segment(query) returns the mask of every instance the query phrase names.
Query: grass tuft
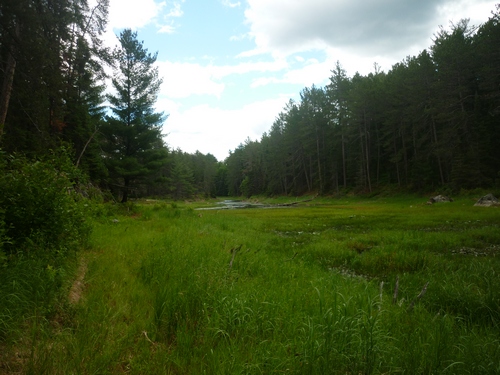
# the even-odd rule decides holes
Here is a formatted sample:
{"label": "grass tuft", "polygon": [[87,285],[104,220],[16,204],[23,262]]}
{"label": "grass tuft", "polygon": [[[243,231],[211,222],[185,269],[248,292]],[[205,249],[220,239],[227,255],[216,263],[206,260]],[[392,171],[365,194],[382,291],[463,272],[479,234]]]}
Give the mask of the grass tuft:
{"label": "grass tuft", "polygon": [[[96,221],[91,249],[85,255],[87,267],[80,301],[63,309],[66,314],[56,329],[45,312],[26,317],[33,305],[18,302],[46,296],[47,290],[39,289],[37,280],[63,280],[65,272],[40,269],[35,275],[9,275],[21,284],[1,284],[3,296],[9,296],[0,313],[0,331],[5,342],[14,323],[3,317],[22,310],[30,325],[30,344],[24,368],[33,373],[238,374],[288,373],[293,374],[320,374],[441,373],[445,374],[498,373],[500,352],[500,303],[499,258],[495,250],[500,244],[497,212],[457,204],[425,206],[413,198],[335,201],[325,199],[291,208],[213,211],[195,211],[189,203],[172,204],[157,202],[137,206]],[[464,247],[478,249],[481,256],[455,250]]]}

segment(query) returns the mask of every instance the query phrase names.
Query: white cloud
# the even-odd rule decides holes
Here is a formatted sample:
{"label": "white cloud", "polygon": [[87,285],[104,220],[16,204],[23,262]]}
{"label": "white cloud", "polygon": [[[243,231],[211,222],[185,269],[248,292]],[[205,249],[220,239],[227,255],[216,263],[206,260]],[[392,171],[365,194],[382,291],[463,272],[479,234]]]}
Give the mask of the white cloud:
{"label": "white cloud", "polygon": [[[165,16],[166,18],[175,17],[181,17],[183,14],[183,12],[181,8],[181,3],[177,2],[176,1],[173,5],[173,6],[169,12]],[[182,2],[184,2],[183,0]]]}
{"label": "white cloud", "polygon": [[[432,44],[432,36],[440,24],[447,27],[449,20],[457,21],[465,17],[471,17],[471,24],[478,24],[485,21],[498,0],[328,0],[249,0],[242,2],[235,0],[219,0],[222,5],[233,8],[245,6],[245,18],[248,31],[237,29],[231,41],[249,39],[254,42],[254,48],[237,55],[239,63],[233,64],[218,54],[215,46],[211,51],[212,57],[187,62],[157,61],[161,74],[164,80],[156,109],[171,114],[164,126],[164,133],[168,133],[166,141],[170,146],[188,152],[213,153],[220,161],[228,156],[228,151],[233,150],[248,137],[258,139],[271,125],[290,97],[278,95],[280,84],[298,85],[296,95],[302,87],[325,86],[338,60],[351,77],[356,71],[364,75],[372,71],[375,61],[386,71],[396,62],[404,59],[408,55],[415,55]],[[162,33],[175,33],[177,19],[183,16],[182,4],[186,0],[140,0],[111,0],[110,26],[116,28],[128,27],[138,29],[152,23]],[[234,87],[240,83],[252,81],[253,93],[265,93],[261,101],[243,105],[239,109],[225,110],[222,100],[214,107],[207,104],[189,107],[190,97],[204,95],[221,99],[226,88],[237,92]],[[223,10],[232,17],[240,10]],[[117,42],[114,33],[109,38],[114,46]],[[246,98],[245,87],[241,87],[241,98]],[[232,48],[240,45],[232,42]],[[201,98],[194,98],[197,104]],[[227,101],[235,105],[231,98]],[[288,85],[287,90],[294,91]]]}
{"label": "white cloud", "polygon": [[[107,28],[103,38],[105,45],[111,47],[117,46],[118,42],[116,35],[118,30],[126,28],[136,30],[141,28],[156,21],[167,3],[163,2],[157,2],[153,0],[143,0],[139,2],[135,0],[110,0],[108,22]],[[174,31],[171,25],[160,26],[160,32],[165,33],[170,33]]]}
{"label": "white cloud", "polygon": [[111,0],[110,2],[109,27],[112,29],[117,29],[126,28],[137,29],[143,27],[148,24],[159,15],[162,9],[167,4],[163,2],[158,3],[153,0],[141,0],[140,2],[135,0]]}
{"label": "white cloud", "polygon": [[219,98],[224,89],[224,84],[216,81],[210,67],[205,67],[199,64],[191,63],[179,63],[167,61],[158,62],[159,72],[164,81],[161,90],[161,94],[171,98],[185,98],[194,95],[212,95]]}
{"label": "white cloud", "polygon": [[243,40],[251,38],[249,37],[251,36],[247,33],[244,34],[236,35],[231,36],[229,40],[238,42]]}
{"label": "white cloud", "polygon": [[275,77],[259,77],[254,79],[251,85],[252,88],[260,87],[261,86],[265,86],[271,84],[280,83],[284,81],[280,79]]}
{"label": "white cloud", "polygon": [[316,60],[310,61],[301,67],[300,68],[287,70],[282,77],[260,77],[253,80],[251,87],[254,88],[267,85],[279,83],[294,84],[300,85],[304,87],[308,87],[314,84],[318,86],[326,84],[327,79],[331,74],[330,72],[334,65],[334,61],[327,60],[320,62]]}
{"label": "white cloud", "polygon": [[478,0],[474,1],[466,0],[380,0],[376,1],[356,0],[310,0],[306,1],[276,0],[248,0],[248,6],[245,11],[246,21],[250,28],[250,33],[255,42],[255,49],[244,53],[247,56],[263,53],[270,53],[274,55],[290,55],[297,52],[339,48],[359,56],[388,55],[403,59],[408,47],[424,49],[431,43],[432,32],[438,24],[447,23],[450,18],[476,17],[481,12],[480,20],[485,21],[484,10],[493,11],[495,1]]}
{"label": "white cloud", "polygon": [[470,18],[472,23],[477,26],[481,23],[483,23],[487,20],[487,16],[494,10],[494,4],[498,2],[496,1],[481,0],[472,2],[469,0],[460,0],[456,1],[450,1],[443,4],[438,7],[438,12],[441,18],[445,18],[446,21],[457,22],[461,19],[466,18]]}
{"label": "white cloud", "polygon": [[[329,71],[333,69],[338,61],[349,76],[353,76],[357,72],[363,75],[366,75],[374,71],[374,64],[376,63],[386,72],[390,70],[395,63],[403,60],[407,54],[416,55],[422,50],[420,49],[410,47],[406,55],[384,55],[380,54],[364,55],[359,55],[347,50],[336,48],[329,48],[325,51],[327,55],[326,60],[320,63],[322,71],[325,71],[328,67]],[[332,75],[329,72],[328,78]]]}
{"label": "white cloud", "polygon": [[242,75],[254,72],[277,72],[285,69],[289,66],[285,60],[277,60],[268,62],[241,63],[234,65],[223,65],[219,66],[211,65],[202,65],[198,63],[187,63],[164,61],[157,62],[160,72],[160,76],[163,77],[164,82],[162,86],[161,94],[171,98],[186,98],[193,95],[207,95],[220,97],[225,88],[225,84],[221,80],[231,75]]}
{"label": "white cloud", "polygon": [[185,152],[193,153],[197,150],[205,154],[210,153],[220,160],[224,160],[229,155],[229,150],[233,150],[248,137],[253,140],[260,139],[263,133],[269,130],[275,118],[289,99],[282,97],[272,99],[253,103],[236,110],[225,110],[204,105],[194,107],[183,110],[178,108],[170,112],[170,116],[164,126],[164,131],[168,133],[166,141],[172,149],[179,148]]}
{"label": "white cloud", "polygon": [[162,16],[162,22],[157,22],[158,32],[160,34],[172,34],[176,32],[177,26],[173,19],[183,17],[184,13],[181,7],[185,0],[181,0],[179,1],[174,1],[171,7],[167,13]]}
{"label": "white cloud", "polygon": [[288,67],[288,64],[285,59],[275,59],[277,60],[266,62],[250,62],[233,65],[215,66],[210,68],[213,72],[214,76],[221,78],[229,75],[236,74],[244,74],[254,72],[278,72]]}
{"label": "white cloud", "polygon": [[175,31],[175,26],[172,24],[166,24],[168,25],[163,25],[159,27],[158,33],[163,34],[173,34]]}
{"label": "white cloud", "polygon": [[328,60],[321,62],[316,62],[308,64],[299,69],[289,70],[285,75],[284,80],[286,83],[299,84],[303,86],[310,86],[314,84],[318,85],[322,83],[331,75],[330,72],[334,65],[329,61]]}
{"label": "white cloud", "polygon": [[309,87],[313,85],[319,86],[323,86],[327,84],[330,76],[332,75],[331,71],[335,66],[338,60],[350,77],[357,72],[365,75],[374,71],[373,67],[374,63],[379,64],[383,70],[388,71],[394,62],[390,59],[381,56],[369,57],[357,57],[344,51],[337,49],[330,48],[326,50],[326,56],[321,62],[317,59],[313,58],[306,60],[302,57],[298,56],[293,56],[293,60],[296,60],[299,65],[297,68],[291,68],[284,70],[282,75],[273,74],[272,76],[257,77],[253,79],[251,86],[253,88],[275,84],[294,84],[303,87]]}
{"label": "white cloud", "polygon": [[165,14],[161,14],[167,7],[167,1],[143,0],[139,1],[133,0],[110,0],[110,8],[107,31],[104,37],[107,45],[112,46],[116,45],[115,31],[125,28],[136,30],[153,23],[157,26],[159,34],[171,34],[175,32],[176,26],[173,19],[178,18],[183,16],[182,4],[185,0],[174,1],[170,3],[170,7]]}
{"label": "white cloud", "polygon": [[229,0],[223,0],[221,1],[222,5],[227,6],[231,8],[233,8],[241,6],[241,2],[240,1],[234,2],[234,3]]}

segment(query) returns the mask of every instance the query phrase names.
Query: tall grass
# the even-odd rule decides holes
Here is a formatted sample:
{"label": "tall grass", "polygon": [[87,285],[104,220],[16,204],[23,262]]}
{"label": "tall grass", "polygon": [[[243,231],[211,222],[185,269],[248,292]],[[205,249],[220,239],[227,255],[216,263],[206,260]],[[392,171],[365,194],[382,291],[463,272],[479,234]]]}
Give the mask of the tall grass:
{"label": "tall grass", "polygon": [[[66,318],[56,332],[46,323],[28,361],[32,373],[233,374],[362,374],[403,373],[486,374],[500,371],[499,313],[500,303],[499,259],[496,250],[482,251],[500,245],[498,211],[461,205],[425,206],[413,199],[381,200],[373,201],[330,202],[300,207],[263,210],[196,211],[190,204],[137,206],[132,214],[103,219],[95,225],[92,251],[85,254],[88,265],[83,298],[77,305],[67,307]],[[455,251],[465,246],[487,254],[479,256]],[[428,281],[427,293],[420,299],[416,298]],[[397,278],[399,283],[398,295],[392,303]]]}

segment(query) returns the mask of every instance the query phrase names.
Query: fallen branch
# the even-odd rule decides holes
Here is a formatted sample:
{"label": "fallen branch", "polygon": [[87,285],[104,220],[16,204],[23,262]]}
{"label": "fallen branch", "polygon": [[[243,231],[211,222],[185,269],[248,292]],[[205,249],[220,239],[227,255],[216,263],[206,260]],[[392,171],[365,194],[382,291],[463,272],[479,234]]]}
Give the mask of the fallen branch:
{"label": "fallen branch", "polygon": [[284,207],[296,205],[302,203],[309,202],[315,199],[318,195],[315,195],[315,196],[309,199],[289,203],[277,204],[274,206],[283,207]]}
{"label": "fallen branch", "polygon": [[98,131],[100,129],[96,126],[95,130],[85,144],[75,164],[76,168],[78,168],[82,157],[86,150],[88,146]]}

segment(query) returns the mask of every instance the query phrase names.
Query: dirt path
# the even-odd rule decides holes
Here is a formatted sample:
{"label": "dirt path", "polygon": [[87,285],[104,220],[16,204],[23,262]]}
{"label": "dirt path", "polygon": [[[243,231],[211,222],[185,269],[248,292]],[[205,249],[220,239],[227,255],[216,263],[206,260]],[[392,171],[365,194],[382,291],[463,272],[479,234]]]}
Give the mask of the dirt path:
{"label": "dirt path", "polygon": [[84,280],[87,270],[87,261],[83,258],[82,258],[77,272],[77,276],[71,287],[68,297],[69,302],[73,305],[77,304],[80,300],[82,296],[84,285]]}

